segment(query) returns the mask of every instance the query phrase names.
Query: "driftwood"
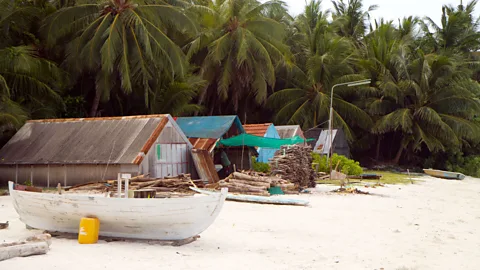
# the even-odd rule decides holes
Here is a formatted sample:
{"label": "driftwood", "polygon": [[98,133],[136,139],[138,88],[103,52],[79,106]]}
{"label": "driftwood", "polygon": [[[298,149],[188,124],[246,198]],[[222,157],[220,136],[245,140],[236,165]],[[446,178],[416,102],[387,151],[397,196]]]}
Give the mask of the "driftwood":
{"label": "driftwood", "polygon": [[1,261],[17,257],[24,257],[28,256],[45,254],[49,251],[49,247],[51,243],[51,236],[48,234],[42,234],[36,236],[30,237],[22,241],[0,244],[0,261]]}
{"label": "driftwood", "polygon": [[266,188],[257,187],[253,187],[253,186],[235,183],[228,183],[220,181],[219,185],[222,189],[222,187],[226,187],[230,189],[229,190],[233,189],[238,190],[242,190],[250,192],[258,192],[260,193],[265,191],[265,192],[267,191]]}
{"label": "driftwood", "polygon": [[233,178],[237,179],[241,179],[249,181],[259,182],[270,183],[271,181],[270,179],[262,177],[252,176],[243,173],[235,172],[231,175],[233,175]]}
{"label": "driftwood", "polygon": [[270,183],[260,182],[251,181],[247,181],[239,179],[228,179],[224,180],[227,181],[229,183],[240,184],[244,185],[248,185],[262,188],[267,189],[271,187]]}
{"label": "driftwood", "polygon": [[289,194],[299,194],[294,191],[298,190],[297,186],[289,181],[275,176],[269,176],[265,174],[251,171],[244,171],[240,172],[235,172],[225,179],[218,182],[218,183],[205,185],[207,188],[220,189],[225,187],[229,189],[229,192],[247,195],[270,196],[268,189],[272,187],[280,187],[284,191],[290,190]]}
{"label": "driftwood", "polygon": [[[140,175],[129,179],[129,190],[150,189],[161,192],[182,192],[188,194],[193,194],[194,192],[190,190],[190,187],[204,187],[204,183],[200,180],[198,181],[192,180],[190,174],[181,174],[174,177],[169,176],[163,179],[157,178],[149,178],[144,175]],[[102,193],[110,191],[115,192],[118,188],[118,180],[109,180],[105,181],[92,182],[75,186],[69,189],[70,192],[97,192]]]}

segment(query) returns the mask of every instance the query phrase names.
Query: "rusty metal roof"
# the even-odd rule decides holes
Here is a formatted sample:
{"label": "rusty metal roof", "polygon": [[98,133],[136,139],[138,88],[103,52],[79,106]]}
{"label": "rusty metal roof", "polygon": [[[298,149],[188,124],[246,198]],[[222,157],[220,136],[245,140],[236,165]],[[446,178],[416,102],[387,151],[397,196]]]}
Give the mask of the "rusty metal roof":
{"label": "rusty metal roof", "polygon": [[251,124],[243,125],[244,128],[246,133],[257,136],[263,137],[266,135],[268,128],[273,124],[271,123],[266,123],[264,124]]}
{"label": "rusty metal roof", "polygon": [[284,126],[275,126],[276,129],[281,139],[293,138],[295,136],[299,136],[303,138],[305,138],[304,134],[300,126],[298,125],[288,125]]}
{"label": "rusty metal roof", "polygon": [[219,140],[220,139],[202,138],[189,138],[190,143],[192,144],[194,149],[206,150],[209,152],[210,152],[215,148],[216,144]]}
{"label": "rusty metal roof", "polygon": [[53,119],[28,121],[10,140],[0,151],[0,164],[126,164],[139,164],[142,159],[142,155],[147,153],[169,120],[177,129],[178,127],[169,115],[147,115],[141,116],[69,119]]}

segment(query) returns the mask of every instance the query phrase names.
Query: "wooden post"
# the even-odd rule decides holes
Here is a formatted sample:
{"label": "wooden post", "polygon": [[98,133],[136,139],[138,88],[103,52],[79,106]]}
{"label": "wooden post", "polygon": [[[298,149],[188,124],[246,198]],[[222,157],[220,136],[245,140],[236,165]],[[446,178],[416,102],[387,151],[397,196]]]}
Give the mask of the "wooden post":
{"label": "wooden post", "polygon": [[65,163],[64,165],[64,187],[68,186],[67,185],[67,167]]}
{"label": "wooden post", "polygon": [[31,165],[30,177],[30,181],[32,186],[34,185],[33,180],[33,165]]}
{"label": "wooden post", "polygon": [[15,179],[15,183],[18,184],[18,164],[16,164],[16,168]]}
{"label": "wooden post", "polygon": [[122,185],[121,173],[118,173],[117,180],[117,198],[120,198],[121,197]]}
{"label": "wooden post", "polygon": [[128,198],[129,188],[129,179],[127,179],[129,178],[125,179],[125,198]]}
{"label": "wooden post", "polygon": [[51,187],[50,186],[50,168],[48,163],[47,165],[47,188]]}
{"label": "wooden post", "polygon": [[129,179],[131,178],[131,174],[122,174],[122,178],[125,179],[125,198],[128,198],[129,186]]}

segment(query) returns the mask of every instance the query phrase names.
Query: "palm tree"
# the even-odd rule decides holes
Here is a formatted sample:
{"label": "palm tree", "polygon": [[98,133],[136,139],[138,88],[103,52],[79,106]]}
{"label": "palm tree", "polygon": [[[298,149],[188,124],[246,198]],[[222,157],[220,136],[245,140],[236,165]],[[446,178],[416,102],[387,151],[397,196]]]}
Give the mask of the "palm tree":
{"label": "palm tree", "polygon": [[35,21],[41,18],[42,10],[33,4],[6,0],[0,0],[0,45],[0,138],[5,133],[9,133],[22,126],[25,120],[31,117],[36,118],[52,117],[62,110],[64,105],[60,93],[60,87],[64,80],[65,74],[53,63],[40,56],[38,44],[30,44],[36,42],[35,34],[31,32],[34,28]]}
{"label": "palm tree", "polygon": [[359,42],[366,32],[367,28],[367,21],[370,17],[369,13],[377,9],[379,7],[376,5],[372,5],[368,7],[366,11],[363,10],[363,5],[362,0],[349,0],[346,2],[343,0],[338,0],[336,1],[332,1],[334,8],[333,17],[334,21],[334,25],[337,29],[337,32],[340,36],[352,38],[354,41]]}
{"label": "palm tree", "polygon": [[198,76],[188,74],[182,81],[167,82],[155,90],[153,95],[150,99],[151,103],[149,112],[154,114],[167,113],[176,116],[190,115],[196,112],[202,112],[204,108],[203,107],[192,103],[193,99],[198,96],[199,90],[206,86],[207,82],[203,80]]}
{"label": "palm tree", "polygon": [[376,134],[396,133],[401,138],[397,152],[393,159],[394,164],[398,164],[402,155],[406,150],[419,151],[425,146],[430,152],[444,151],[448,148],[459,148],[463,143],[474,142],[480,140],[480,125],[472,119],[480,113],[480,103],[477,97],[480,93],[480,86],[470,78],[472,72],[460,62],[464,59],[455,59],[450,57],[438,55],[424,55],[420,52],[408,67],[408,74],[404,74],[396,85],[397,95],[384,98],[390,101],[391,107],[391,112],[381,117],[374,126],[373,131]]}
{"label": "palm tree", "polygon": [[[290,56],[289,48],[283,43],[285,35],[285,25],[265,16],[269,12],[275,11],[278,15],[278,10],[284,8],[282,2],[270,1],[262,4],[255,0],[221,0],[212,1],[200,16],[201,25],[205,29],[185,47],[192,62],[199,66],[199,74],[210,83],[199,99],[199,103],[208,105],[211,109],[209,113],[220,112],[224,109],[223,113],[237,113],[242,110],[242,118],[246,117],[247,104],[251,102],[259,104],[264,103],[268,95],[268,89],[274,87],[276,81],[275,72],[276,68],[286,63],[286,59]],[[242,102],[244,106],[240,108]]]}
{"label": "palm tree", "polygon": [[[301,70],[297,70],[297,75],[293,83],[293,87],[277,91],[269,97],[269,105],[278,110],[276,114],[276,122],[301,124],[305,128],[317,127],[328,120],[330,101],[330,91],[332,86],[337,83],[360,79],[362,75],[354,75],[353,62],[354,45],[348,38],[337,36],[326,22],[325,14],[320,10],[320,1],[311,1],[306,8],[306,12],[297,18],[298,27],[303,33],[302,43],[305,49],[303,58],[307,60]],[[352,93],[346,88],[338,88],[334,94],[333,100],[334,114],[334,125],[343,128],[349,140],[352,141],[354,137],[351,127],[356,125],[368,129],[371,124],[371,119],[363,110],[344,99]]]}
{"label": "palm tree", "polygon": [[476,18],[474,16],[474,10],[477,4],[478,0],[471,0],[465,7],[462,3],[456,8],[450,5],[443,5],[442,10],[441,25],[438,25],[430,18],[426,16],[425,21],[421,22],[422,29],[425,34],[425,39],[427,46],[429,46],[433,52],[440,52],[450,50],[456,52],[461,52],[466,53],[475,51],[480,49],[480,32],[480,17]]}
{"label": "palm tree", "polygon": [[95,74],[96,85],[95,96],[91,107],[90,116],[95,116],[101,99],[108,100],[111,91],[117,80],[121,83],[117,86],[129,95],[134,89],[144,92],[145,106],[149,104],[148,97],[153,91],[152,89],[159,79],[172,81],[178,78],[182,78],[188,71],[188,66],[182,51],[169,37],[167,32],[171,27],[177,31],[184,33],[196,33],[196,26],[180,8],[167,3],[176,1],[156,1],[112,0],[107,2],[80,4],[65,7],[47,17],[41,29],[49,47],[59,42],[70,41],[67,51],[67,58],[64,64],[72,70],[77,76],[87,73]]}
{"label": "palm tree", "polygon": [[[415,29],[415,18],[404,18],[399,24],[397,29],[393,24],[393,22],[375,21],[375,28],[364,38],[362,46],[358,53],[356,64],[358,69],[363,71],[372,81],[372,86],[365,97],[356,103],[363,108],[369,113],[375,122],[383,116],[392,112],[396,107],[397,102],[402,102],[403,96],[399,85],[408,75],[408,66],[414,47],[415,35],[412,30]],[[382,134],[371,134],[370,142],[376,141],[375,160],[379,160],[381,152],[382,144],[387,145],[391,144],[391,140]]]}

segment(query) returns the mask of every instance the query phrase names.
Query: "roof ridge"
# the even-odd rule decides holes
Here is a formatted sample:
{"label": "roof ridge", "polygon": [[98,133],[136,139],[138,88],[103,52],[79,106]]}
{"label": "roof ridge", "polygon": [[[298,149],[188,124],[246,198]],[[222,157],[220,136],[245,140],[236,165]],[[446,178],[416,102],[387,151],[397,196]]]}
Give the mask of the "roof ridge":
{"label": "roof ridge", "polygon": [[27,123],[45,123],[66,122],[70,122],[91,121],[112,120],[138,119],[156,118],[163,117],[168,117],[168,114],[153,114],[151,115],[145,115],[123,116],[101,117],[74,118],[64,118],[44,119],[28,120]]}

